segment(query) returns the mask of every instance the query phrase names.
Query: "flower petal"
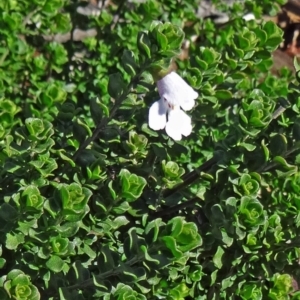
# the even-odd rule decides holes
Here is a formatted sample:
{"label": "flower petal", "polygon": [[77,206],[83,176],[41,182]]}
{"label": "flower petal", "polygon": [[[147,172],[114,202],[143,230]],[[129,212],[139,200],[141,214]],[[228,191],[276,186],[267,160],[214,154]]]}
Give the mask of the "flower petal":
{"label": "flower petal", "polygon": [[187,136],[192,133],[192,128],[191,119],[185,112],[178,108],[174,108],[176,109],[170,111],[168,117],[168,121],[166,125],[166,132],[169,136],[175,140],[181,140],[182,136],[182,135]]}
{"label": "flower petal", "polygon": [[188,110],[192,109],[195,104],[194,100],[198,97],[198,93],[189,85],[175,72],[172,72],[167,75],[157,82],[158,91],[162,99],[166,99],[171,105],[180,105],[183,110]]}
{"label": "flower petal", "polygon": [[151,129],[156,130],[164,129],[166,125],[167,120],[166,119],[167,108],[166,107],[163,100],[160,99],[152,104],[149,110],[148,120],[149,124],[149,126]]}
{"label": "flower petal", "polygon": [[[192,109],[195,105],[195,101],[194,99],[188,98],[183,98],[179,103],[181,107],[183,110],[188,111]],[[198,92],[197,94],[196,92],[197,96],[196,95],[195,99],[198,97]]]}
{"label": "flower petal", "polygon": [[256,19],[253,13],[249,13],[245,15],[244,14],[243,19],[246,21],[255,20]]}

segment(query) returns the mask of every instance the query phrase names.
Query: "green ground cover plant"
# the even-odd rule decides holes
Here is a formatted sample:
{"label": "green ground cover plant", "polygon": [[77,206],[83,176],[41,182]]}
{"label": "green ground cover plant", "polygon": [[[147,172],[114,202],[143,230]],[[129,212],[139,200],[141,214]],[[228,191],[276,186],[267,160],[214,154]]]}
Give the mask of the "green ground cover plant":
{"label": "green ground cover plant", "polygon": [[[8,0],[0,3],[0,299],[36,300],[41,299],[114,299],[119,300],[165,299],[172,300],[195,299],[300,299],[297,284],[300,278],[299,260],[300,256],[300,90],[298,80],[299,66],[295,60],[296,75],[284,67],[277,76],[271,74],[272,53],[282,41],[282,31],[271,21],[245,21],[241,16],[252,11],[258,20],[265,13],[274,14],[281,1],[241,1],[229,6],[217,0],[218,9],[229,15],[230,21],[220,26],[211,19],[198,18],[196,11],[201,1],[158,0],[134,1],[100,1],[101,9],[88,10],[87,2],[64,0]],[[195,106],[189,113],[192,119],[192,133],[180,141],[174,141],[163,131],[152,131],[148,125],[149,107],[159,98],[155,83],[161,70],[166,71],[173,61],[178,66],[177,73],[188,82],[199,95]],[[198,35],[197,43],[191,43],[188,59],[178,59],[183,42]]]}

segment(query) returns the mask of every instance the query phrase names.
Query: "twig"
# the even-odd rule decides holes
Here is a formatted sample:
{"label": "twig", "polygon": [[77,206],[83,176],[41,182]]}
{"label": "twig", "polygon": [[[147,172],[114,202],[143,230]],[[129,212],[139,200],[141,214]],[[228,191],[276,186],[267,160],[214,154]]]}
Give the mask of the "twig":
{"label": "twig", "polygon": [[[218,160],[216,155],[207,161],[202,165],[196,169],[187,174],[182,177],[183,182],[170,189],[163,191],[163,197],[165,198],[169,197],[179,191],[188,186],[199,178],[201,172],[207,172],[213,165],[217,163]],[[185,207],[192,205],[197,202],[198,198],[194,198],[190,200],[168,208],[168,211],[163,210],[155,212],[152,216],[160,216],[177,211]],[[281,106],[277,109],[276,109],[272,116],[272,118],[270,122],[275,119],[279,117],[286,109],[285,107]],[[299,149],[297,148],[298,149],[294,149],[289,152],[287,152],[287,156],[288,155],[297,150]],[[272,166],[277,164],[273,163],[272,164],[269,168],[274,167]]]}
{"label": "twig", "polygon": [[174,213],[187,207],[193,206],[195,206],[193,205],[203,199],[200,199],[199,197],[195,197],[191,199],[189,199],[189,200],[179,204],[173,206],[166,209],[154,212],[151,215],[150,213],[150,218],[153,219],[160,218],[160,217]]}
{"label": "twig", "polygon": [[91,137],[87,138],[80,146],[79,148],[74,154],[72,160],[76,160],[81,153],[89,144],[95,140],[103,129],[105,129],[108,124],[112,119],[124,100],[125,100],[133,86],[139,78],[143,72],[145,68],[146,67],[142,67],[140,72],[132,78],[127,90],[116,100],[114,105],[110,112],[110,116],[102,119],[93,132]]}
{"label": "twig", "polygon": [[163,191],[163,198],[166,198],[181,190],[192,183],[199,178],[199,174],[202,172],[207,172],[217,161],[217,157],[215,156],[213,157],[204,163],[199,167],[187,174],[182,177],[183,181],[183,182],[177,185],[171,189],[166,189],[168,190]]}
{"label": "twig", "polygon": [[[124,270],[123,265],[121,265],[120,266],[103,273],[94,277],[94,278],[86,280],[78,284],[77,284],[67,287],[68,290],[81,289],[83,289],[94,285],[94,280],[96,280],[100,281],[106,278],[117,275],[124,272]],[[142,255],[138,255],[127,262],[124,265],[129,266],[131,266],[138,262],[142,261],[144,258],[144,254]]]}
{"label": "twig", "polygon": [[286,109],[285,107],[281,106],[273,113],[272,117],[272,121],[273,120],[279,117]]}
{"label": "twig", "polygon": [[[265,165],[260,167],[256,172],[258,173],[262,173],[268,171],[273,168],[279,165],[278,164],[277,162],[271,162]],[[293,153],[300,150],[300,149],[299,145],[298,147],[295,147],[290,150],[289,150],[282,156],[285,158],[286,158]]]}

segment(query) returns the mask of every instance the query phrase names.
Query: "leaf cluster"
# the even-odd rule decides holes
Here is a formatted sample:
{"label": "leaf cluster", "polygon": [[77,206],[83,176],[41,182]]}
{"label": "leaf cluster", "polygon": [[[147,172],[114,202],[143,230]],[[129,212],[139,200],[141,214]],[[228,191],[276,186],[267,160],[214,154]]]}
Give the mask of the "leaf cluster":
{"label": "leaf cluster", "polygon": [[[299,294],[294,287],[300,278],[298,265],[300,241],[300,201],[299,194],[300,136],[298,64],[295,75],[287,69],[282,69],[277,77],[270,72],[273,52],[282,40],[282,32],[273,22],[243,21],[242,15],[252,10],[258,18],[265,11],[276,10],[281,1],[245,1],[228,7],[217,3],[217,8],[230,16],[230,21],[220,27],[210,19],[199,19],[196,13],[201,1],[104,1],[101,9],[90,6],[98,14],[82,15],[78,9],[88,3],[65,0],[50,0],[20,1],[8,0],[0,3],[0,168],[0,299],[107,299],[169,299],[299,299]],[[178,72],[200,95],[192,113],[193,133],[183,141],[175,143],[162,131],[152,131],[147,124],[148,107],[159,97],[154,82],[159,71],[168,69],[172,61],[177,63]],[[199,39],[189,48],[189,59],[182,61],[177,58],[184,40],[191,40],[195,34]],[[76,29],[80,29],[86,36],[78,38]]]}

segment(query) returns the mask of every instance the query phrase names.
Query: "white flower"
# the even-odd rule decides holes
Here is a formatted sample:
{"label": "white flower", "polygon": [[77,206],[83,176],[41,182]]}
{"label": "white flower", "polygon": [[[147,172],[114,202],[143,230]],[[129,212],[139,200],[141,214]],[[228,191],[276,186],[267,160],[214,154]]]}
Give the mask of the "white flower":
{"label": "white flower", "polygon": [[244,14],[243,19],[246,21],[255,20],[256,19],[253,13],[249,13],[245,15]]}
{"label": "white flower", "polygon": [[175,140],[181,140],[182,135],[187,136],[191,133],[192,130],[191,119],[183,110],[187,111],[193,108],[195,104],[195,100],[198,96],[198,93],[194,91],[192,87],[187,84],[177,73],[172,72],[157,82],[158,91],[161,98],[152,104],[149,111],[149,127],[154,130],[165,129],[168,135]]}

